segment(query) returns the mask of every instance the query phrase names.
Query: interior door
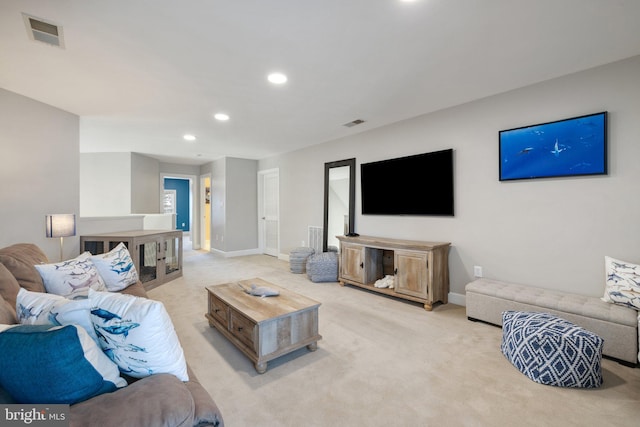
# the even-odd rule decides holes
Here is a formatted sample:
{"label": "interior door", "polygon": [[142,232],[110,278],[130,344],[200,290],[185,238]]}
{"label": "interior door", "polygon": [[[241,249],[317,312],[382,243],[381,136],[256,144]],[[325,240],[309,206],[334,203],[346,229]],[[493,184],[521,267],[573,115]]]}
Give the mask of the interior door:
{"label": "interior door", "polygon": [[258,172],[259,204],[258,202],[259,234],[259,245],[265,255],[278,256],[279,250],[279,169],[273,169],[272,170],[262,171]]}

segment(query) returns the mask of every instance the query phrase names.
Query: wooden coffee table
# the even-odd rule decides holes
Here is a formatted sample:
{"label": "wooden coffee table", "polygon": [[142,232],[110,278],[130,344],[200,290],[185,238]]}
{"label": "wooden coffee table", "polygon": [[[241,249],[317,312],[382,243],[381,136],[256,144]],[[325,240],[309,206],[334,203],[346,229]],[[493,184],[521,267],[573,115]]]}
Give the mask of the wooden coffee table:
{"label": "wooden coffee table", "polygon": [[[211,327],[214,327],[254,362],[256,371],[261,374],[267,371],[267,362],[271,360],[305,346],[311,351],[317,350],[317,341],[323,338],[318,333],[318,308],[321,303],[258,278],[248,280],[207,287],[208,295],[208,311],[205,315]],[[240,288],[239,284],[249,290],[252,284],[269,287],[280,292],[279,296],[261,298],[247,294]]]}

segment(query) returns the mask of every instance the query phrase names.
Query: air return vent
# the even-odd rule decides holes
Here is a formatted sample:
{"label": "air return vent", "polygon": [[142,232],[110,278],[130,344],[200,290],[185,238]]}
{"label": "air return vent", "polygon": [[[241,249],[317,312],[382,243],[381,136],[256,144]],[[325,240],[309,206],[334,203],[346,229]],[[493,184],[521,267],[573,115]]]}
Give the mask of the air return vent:
{"label": "air return vent", "polygon": [[361,124],[365,122],[366,121],[361,119],[357,119],[342,125],[346,127],[352,127]]}
{"label": "air return vent", "polygon": [[27,30],[28,35],[30,39],[48,44],[57,47],[64,48],[64,43],[62,27],[55,24],[23,13],[23,17]]}

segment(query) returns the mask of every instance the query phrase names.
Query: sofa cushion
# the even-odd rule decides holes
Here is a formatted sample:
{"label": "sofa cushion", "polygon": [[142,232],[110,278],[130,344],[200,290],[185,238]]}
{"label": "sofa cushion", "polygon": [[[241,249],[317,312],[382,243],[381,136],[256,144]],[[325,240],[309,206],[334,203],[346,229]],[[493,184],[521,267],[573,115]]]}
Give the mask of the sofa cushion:
{"label": "sofa cushion", "polygon": [[602,300],[606,302],[617,304],[635,309],[640,311],[640,265],[638,265],[606,256],[605,257],[606,283],[604,295]]}
{"label": "sofa cushion", "polygon": [[92,426],[108,427],[137,426],[172,427],[176,426],[215,425],[210,423],[197,424],[194,420],[194,403],[191,393],[184,383],[171,374],[158,374],[141,379],[128,386],[113,393],[103,394],[70,407],[71,427]]}
{"label": "sofa cushion", "polygon": [[161,302],[119,293],[99,292],[89,289],[92,321],[101,346],[105,352],[120,368],[123,373],[135,378],[140,378],[159,373],[171,373],[183,381],[187,381],[188,377],[185,358],[172,322],[164,306]]}
{"label": "sofa cushion", "polygon": [[45,292],[44,284],[40,275],[33,265],[49,262],[47,258],[40,248],[34,244],[28,243],[19,243],[0,249],[0,261],[11,273],[22,287],[28,290],[39,292]]}
{"label": "sofa cushion", "polygon": [[90,311],[91,304],[88,299],[71,300],[58,295],[53,294],[28,291],[24,289],[20,289],[16,302],[17,312],[17,319],[21,324],[38,325],[45,325],[60,326],[74,324],[81,326],[96,343],[99,344],[98,339],[91,320]]}
{"label": "sofa cushion", "polygon": [[14,308],[17,294],[20,288],[19,284],[13,275],[4,265],[0,263],[0,295]]}
{"label": "sofa cushion", "polygon": [[74,325],[61,326],[39,325],[4,325],[0,337],[0,382],[5,390],[19,403],[73,404],[103,393],[115,391],[119,387],[125,386],[126,382],[120,376],[116,365],[111,362],[81,327]]}
{"label": "sofa cushion", "polygon": [[102,254],[92,256],[91,260],[95,265],[105,282],[107,290],[114,292],[122,290],[138,281],[138,274],[127,247],[121,242],[109,252]]}
{"label": "sofa cushion", "polygon": [[221,413],[219,409],[209,394],[200,383],[195,375],[189,366],[187,366],[188,373],[190,380],[184,383],[191,393],[195,405],[193,426],[198,426],[211,425],[217,427],[221,427],[224,425]]}
{"label": "sofa cushion", "polygon": [[85,252],[77,257],[57,263],[43,264],[34,265],[42,278],[46,291],[50,293],[70,298],[86,297],[89,287],[99,291],[107,291],[106,286],[96,267],[91,260],[91,256],[90,252]]}
{"label": "sofa cushion", "polygon": [[119,292],[120,293],[134,296],[148,298],[148,295],[142,283],[143,282],[137,281],[135,284],[131,285]]}
{"label": "sofa cushion", "polygon": [[17,323],[16,310],[0,295],[0,324],[13,324]]}

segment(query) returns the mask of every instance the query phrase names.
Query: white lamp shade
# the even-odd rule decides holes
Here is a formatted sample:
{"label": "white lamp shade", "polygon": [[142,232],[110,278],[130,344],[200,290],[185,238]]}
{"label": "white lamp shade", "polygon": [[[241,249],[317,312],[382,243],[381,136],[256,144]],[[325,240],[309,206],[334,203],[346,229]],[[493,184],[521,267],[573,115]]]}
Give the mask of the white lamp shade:
{"label": "white lamp shade", "polygon": [[50,215],[46,215],[45,219],[46,229],[46,237],[53,238],[75,236],[76,232],[75,214],[52,214]]}

